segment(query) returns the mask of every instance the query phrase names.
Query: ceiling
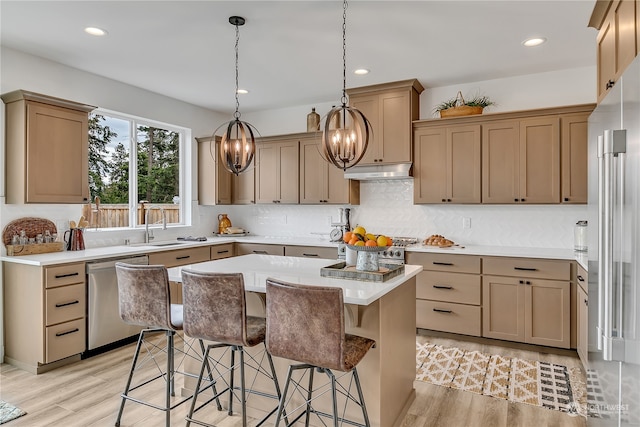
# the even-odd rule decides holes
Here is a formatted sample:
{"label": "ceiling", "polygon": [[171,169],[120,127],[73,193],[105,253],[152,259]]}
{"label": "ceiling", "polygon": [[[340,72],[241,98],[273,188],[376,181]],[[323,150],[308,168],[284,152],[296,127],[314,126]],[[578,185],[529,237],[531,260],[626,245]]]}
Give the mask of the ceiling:
{"label": "ceiling", "polygon": [[[229,112],[234,110],[234,49],[235,29],[228,21],[229,16],[238,15],[246,18],[246,25],[240,27],[239,58],[239,84],[251,92],[240,96],[240,111],[255,111],[340,100],[342,84],[342,2],[332,0],[304,1],[15,1],[1,0],[0,5],[0,41],[2,45],[220,112]],[[595,0],[512,1],[376,1],[350,0],[347,11],[347,88],[414,78],[428,88],[578,67],[595,65],[595,29],[586,28]],[[531,36],[547,37],[547,44],[526,49],[520,42]],[[82,32],[87,25],[107,29],[108,36],[94,37]],[[353,70],[362,67],[372,70],[367,76],[355,76]]]}

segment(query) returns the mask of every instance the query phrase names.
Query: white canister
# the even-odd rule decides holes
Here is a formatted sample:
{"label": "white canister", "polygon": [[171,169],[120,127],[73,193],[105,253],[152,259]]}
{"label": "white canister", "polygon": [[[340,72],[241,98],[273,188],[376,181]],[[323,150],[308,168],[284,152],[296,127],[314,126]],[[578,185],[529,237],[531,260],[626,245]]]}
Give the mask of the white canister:
{"label": "white canister", "polygon": [[585,220],[581,220],[576,223],[574,230],[574,251],[585,252],[588,250],[587,243],[587,228],[588,222]]}
{"label": "white canister", "polygon": [[349,266],[355,266],[357,263],[357,256],[358,252],[346,246],[345,251],[346,255],[345,257],[346,265]]}

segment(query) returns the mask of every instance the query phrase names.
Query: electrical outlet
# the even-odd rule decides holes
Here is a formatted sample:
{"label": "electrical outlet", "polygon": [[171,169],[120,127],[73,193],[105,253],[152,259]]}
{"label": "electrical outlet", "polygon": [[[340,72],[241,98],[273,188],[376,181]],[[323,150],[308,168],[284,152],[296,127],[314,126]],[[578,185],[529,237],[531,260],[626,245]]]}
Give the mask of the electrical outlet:
{"label": "electrical outlet", "polygon": [[470,229],[471,227],[471,218],[467,217],[463,217],[463,219],[462,223],[463,229]]}

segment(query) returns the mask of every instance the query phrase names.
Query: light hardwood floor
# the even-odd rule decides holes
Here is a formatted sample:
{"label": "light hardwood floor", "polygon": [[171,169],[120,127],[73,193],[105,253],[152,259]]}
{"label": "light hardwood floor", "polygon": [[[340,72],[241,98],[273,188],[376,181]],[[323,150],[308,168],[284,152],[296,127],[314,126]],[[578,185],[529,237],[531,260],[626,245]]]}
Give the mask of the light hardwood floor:
{"label": "light hardwood floor", "polygon": [[[133,344],[98,356],[36,376],[6,364],[0,366],[0,398],[28,411],[26,415],[9,423],[9,427],[63,426],[67,427],[104,426],[113,426],[134,348]],[[540,427],[547,426],[586,427],[585,419],[579,416],[573,417],[560,412],[474,394],[416,381],[416,398],[403,422],[403,427],[465,427],[470,426],[505,427],[522,426]],[[533,360],[543,360],[565,365],[569,367],[579,366],[579,359],[567,352],[566,356],[545,353],[544,349],[526,350],[516,347],[496,346],[494,341],[480,340],[473,342],[450,336],[433,336],[421,330],[417,338],[421,341]],[[127,403],[121,427],[164,426],[164,417],[161,412],[141,405]],[[213,423],[221,427],[237,427],[242,425],[241,415],[227,416],[226,412],[219,412],[210,405],[205,415]],[[185,426],[184,417],[188,408],[188,402],[172,412],[172,426]],[[162,387],[159,383],[158,393],[162,396]]]}

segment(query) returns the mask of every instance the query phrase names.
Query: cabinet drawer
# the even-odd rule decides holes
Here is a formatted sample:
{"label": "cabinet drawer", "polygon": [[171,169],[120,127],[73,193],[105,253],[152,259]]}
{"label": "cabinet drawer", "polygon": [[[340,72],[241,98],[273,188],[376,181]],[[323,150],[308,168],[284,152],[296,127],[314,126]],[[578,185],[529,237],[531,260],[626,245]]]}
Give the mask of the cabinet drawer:
{"label": "cabinet drawer", "polygon": [[576,282],[584,292],[584,293],[588,294],[588,273],[579,263],[577,266]]}
{"label": "cabinet drawer", "polygon": [[430,271],[422,271],[417,275],[416,290],[416,294],[417,298],[465,304],[480,305],[481,301],[481,277],[478,275]]}
{"label": "cabinet drawer", "polygon": [[208,246],[206,247],[199,247],[149,254],[149,265],[164,265],[168,268],[177,266],[202,262],[210,260],[210,250]]}
{"label": "cabinet drawer", "polygon": [[331,248],[327,247],[299,246],[285,246],[285,256],[302,257],[320,258],[333,259],[337,259],[338,253],[336,247]]}
{"label": "cabinet drawer", "polygon": [[480,336],[481,332],[481,307],[450,303],[438,302],[422,300],[417,300],[416,305],[416,324],[417,328],[421,328],[468,335]]}
{"label": "cabinet drawer", "polygon": [[215,245],[210,247],[210,259],[213,260],[231,257],[234,255],[233,247],[233,243],[226,243],[228,244]]}
{"label": "cabinet drawer", "polygon": [[86,336],[85,319],[80,319],[52,326],[46,328],[46,348],[45,363],[49,363],[77,354],[82,353],[85,349]]}
{"label": "cabinet drawer", "polygon": [[85,295],[85,284],[75,284],[66,286],[46,290],[46,326],[84,317],[85,313],[86,300]]}
{"label": "cabinet drawer", "polygon": [[565,261],[547,260],[524,258],[504,258],[500,257],[492,258],[488,257],[483,259],[483,274],[518,277],[565,280],[569,281],[571,272],[571,261]]}
{"label": "cabinet drawer", "polygon": [[46,288],[50,288],[77,283],[85,283],[85,263],[75,263],[73,264],[69,264],[52,267],[47,267],[45,270],[45,284]]}
{"label": "cabinet drawer", "polygon": [[446,271],[462,273],[480,273],[480,257],[476,256],[433,253],[429,253],[407,252],[406,259],[408,264],[413,264],[422,265],[425,270],[442,271]]}
{"label": "cabinet drawer", "polygon": [[275,255],[284,256],[284,246],[280,245],[262,244],[240,243],[236,243],[236,253],[239,257],[241,255],[252,254]]}

